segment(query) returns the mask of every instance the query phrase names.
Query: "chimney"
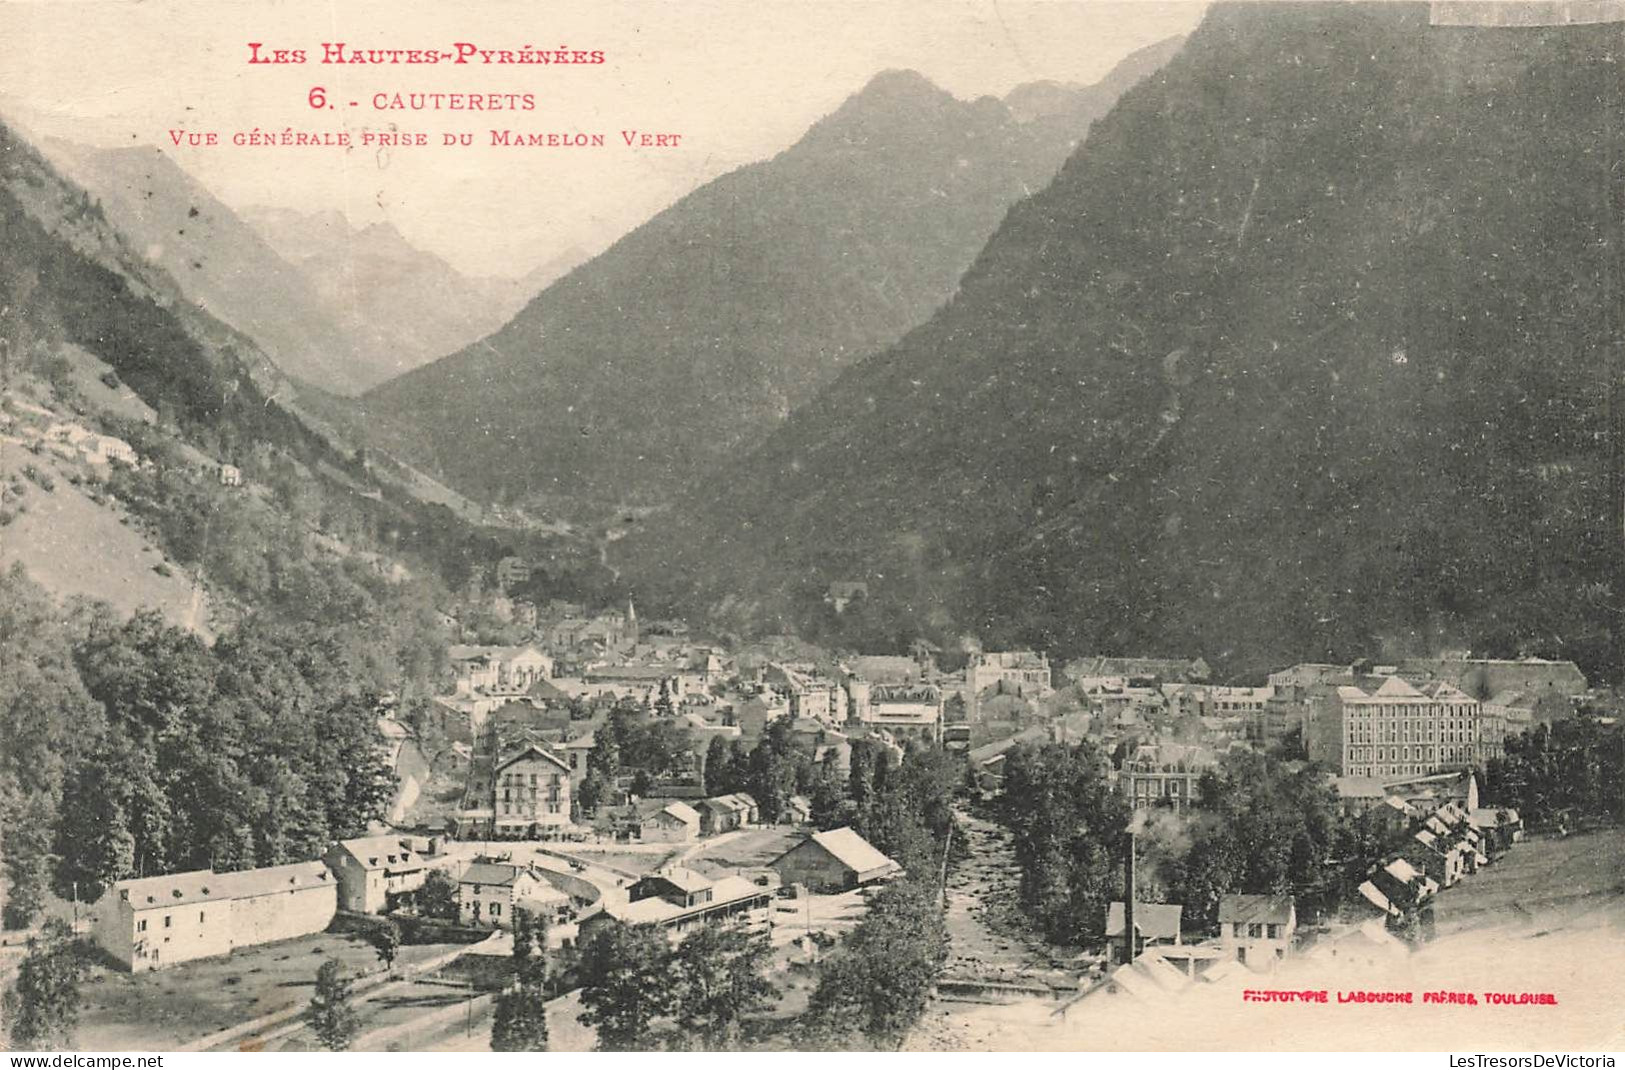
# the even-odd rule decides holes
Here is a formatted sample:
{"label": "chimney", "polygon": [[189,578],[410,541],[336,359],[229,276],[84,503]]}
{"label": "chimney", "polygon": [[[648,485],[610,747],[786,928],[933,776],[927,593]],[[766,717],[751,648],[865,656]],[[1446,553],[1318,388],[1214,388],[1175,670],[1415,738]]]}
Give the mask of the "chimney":
{"label": "chimney", "polygon": [[1136,881],[1135,876],[1135,835],[1131,830],[1126,837],[1124,908],[1124,964],[1131,964],[1136,957],[1137,947],[1135,932]]}

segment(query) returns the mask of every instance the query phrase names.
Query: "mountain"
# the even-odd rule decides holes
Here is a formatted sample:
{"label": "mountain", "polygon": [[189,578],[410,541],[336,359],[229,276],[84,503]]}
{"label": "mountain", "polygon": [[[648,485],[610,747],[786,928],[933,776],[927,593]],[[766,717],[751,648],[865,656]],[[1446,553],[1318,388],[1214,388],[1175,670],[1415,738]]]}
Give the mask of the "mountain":
{"label": "mountain", "polygon": [[545,290],[501,330],[459,352],[368,392],[361,404],[390,447],[468,493],[494,497],[659,502],[732,447],[756,442],[846,366],[894,342],[939,307],[1011,204],[1048,181],[1093,120],[1110,106],[1121,86],[1171,50],[1163,45],[1131,60],[1099,89],[1055,89],[1025,123],[998,99],[958,100],[913,72],[884,72],[776,157],[738,169],[699,188]]}
{"label": "mountain", "polygon": [[147,242],[118,232],[92,194],[64,179],[36,149],[7,126],[0,123],[0,297],[0,368],[5,374],[46,357],[61,344],[77,346],[101,360],[169,425],[184,428],[199,441],[222,450],[256,441],[271,442],[314,456],[332,456],[330,446],[301,421],[289,405],[295,386],[249,337],[198,306],[161,264]]}
{"label": "mountain", "polygon": [[411,245],[390,223],[380,222],[356,230],[339,211],[309,214],[278,208],[246,208],[241,214],[246,221],[306,278],[343,329],[354,383],[369,387],[457,349],[501,326],[538,292],[587,257],[580,249],[566,250],[519,279],[468,277],[439,257]]}
{"label": "mountain", "polygon": [[[643,606],[664,599],[762,629],[792,624],[811,637],[896,646],[913,634],[978,633],[989,645],[1036,644],[1057,653],[1189,652],[1245,673],[1296,660],[1465,646],[1486,655],[1548,654],[1617,672],[1610,632],[1620,525],[1611,504],[1609,399],[1621,342],[1622,219],[1616,162],[1625,157],[1617,26],[1490,29],[1430,27],[1427,4],[1215,5],[1175,59],[1124,96],[1047,188],[1012,209],[946,306],[895,346],[851,367],[755,450],[710,475],[707,490],[663,523],[619,544]],[[828,583],[865,581],[869,600],[839,616],[822,602]]]}
{"label": "mountain", "polygon": [[150,146],[100,150],[53,139],[42,146],[68,177],[95,196],[113,224],[146,260],[170,274],[190,302],[253,338],[286,374],[328,389],[350,393],[375,380],[356,375],[342,346],[343,329],[304,274],[290,265],[252,229],[161,151]]}

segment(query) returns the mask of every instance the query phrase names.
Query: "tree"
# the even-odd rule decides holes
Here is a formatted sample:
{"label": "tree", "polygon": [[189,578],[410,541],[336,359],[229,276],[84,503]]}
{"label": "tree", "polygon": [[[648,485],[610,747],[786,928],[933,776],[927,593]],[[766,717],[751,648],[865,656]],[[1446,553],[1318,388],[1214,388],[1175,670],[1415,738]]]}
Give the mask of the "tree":
{"label": "tree", "polygon": [[49,919],[39,935],[29,940],[27,955],[20,966],[13,986],[6,992],[3,1003],[5,1019],[9,1022],[10,1045],[13,1050],[44,1050],[71,1048],[81,1002],[79,987],[88,966],[86,958],[68,924],[60,919]]}
{"label": "tree", "polygon": [[742,1020],[769,1005],[779,992],[763,975],[772,955],[772,947],[765,939],[734,928],[705,925],[684,939],[673,959],[672,979],[675,995],[674,1016],[689,1037],[710,1050],[727,1050],[737,1046]]}
{"label": "tree", "polygon": [[672,953],[663,933],[652,926],[630,926],[613,920],[597,930],[584,947],[580,967],[582,1013],[579,1021],[596,1029],[600,1051],[641,1051],[653,1048],[652,1021],[671,1010],[671,993],[667,972]]}
{"label": "tree", "polygon": [[12,791],[0,789],[0,848],[4,853],[4,869],[9,887],[0,926],[9,929],[24,929],[43,911],[53,861],[50,851],[54,813],[48,796],[37,794],[18,799]]}
{"label": "tree", "polygon": [[417,893],[418,912],[426,917],[455,921],[459,918],[458,883],[448,874],[439,868],[429,871],[424,883]]}
{"label": "tree", "polygon": [[873,901],[869,913],[847,939],[840,953],[826,963],[803,1020],[814,1038],[837,1036],[856,1028],[876,1049],[897,1050],[924,1012],[947,957],[946,935],[934,881],[909,878],[891,883]]}
{"label": "tree", "polygon": [[581,815],[592,815],[606,799],[609,791],[609,785],[604,776],[597,770],[590,770],[584,778],[575,794],[575,800]]}
{"label": "tree", "polygon": [[704,758],[703,769],[704,789],[708,797],[715,797],[733,792],[729,777],[729,742],[721,735],[714,735],[708,745]]}
{"label": "tree", "polygon": [[342,975],[342,964],[336,959],[329,959],[319,968],[314,995],[307,1011],[307,1018],[313,1030],[324,1045],[331,1051],[346,1051],[354,1039],[359,1027],[359,1016],[351,1005],[351,982]]}
{"label": "tree", "polygon": [[548,1030],[546,1018],[546,988],[548,968],[546,954],[546,929],[544,920],[519,907],[514,913],[512,964],[514,981],[496,999],[492,1029],[491,1046],[494,1051],[544,1051],[548,1049]]}
{"label": "tree", "polygon": [[375,950],[376,954],[387,970],[392,972],[394,962],[400,948],[402,937],[400,926],[391,918],[380,918],[377,923],[368,930],[366,937]]}

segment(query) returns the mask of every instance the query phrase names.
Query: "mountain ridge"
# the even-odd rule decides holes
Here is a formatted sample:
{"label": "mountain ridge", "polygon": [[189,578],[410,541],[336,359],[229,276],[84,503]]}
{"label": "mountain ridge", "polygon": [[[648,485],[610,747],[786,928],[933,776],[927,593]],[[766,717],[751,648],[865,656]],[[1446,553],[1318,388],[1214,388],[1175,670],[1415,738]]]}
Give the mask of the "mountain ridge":
{"label": "mountain ridge", "polygon": [[547,289],[498,332],[470,347],[372,390],[359,403],[391,450],[424,466],[467,492],[518,499],[661,500],[727,450],[755,441],[847,364],[889,344],[941,304],[1010,204],[1046,181],[1109,100],[1081,93],[1074,114],[1019,124],[996,97],[962,102],[915,72],[889,71],[878,75],[784,151],[701,186]]}
{"label": "mountain ridge", "polygon": [[[1425,5],[1216,5],[1173,61],[1126,93],[1044,191],[1014,206],[943,309],[891,348],[849,368],[749,455],[714,473],[692,503],[618,547],[642,601],[700,608],[742,629],[793,628],[846,645],[903,646],[911,634],[1038,646],[1060,654],[1186,648],[1239,672],[1356,651],[1423,652],[1443,646],[1579,657],[1592,670],[1615,665],[1610,640],[1606,449],[1606,354],[1621,332],[1605,308],[1607,279],[1624,277],[1610,232],[1606,160],[1619,158],[1620,89],[1607,30],[1430,31]],[[822,602],[829,582],[865,581],[871,595],[861,612],[837,615]]]}

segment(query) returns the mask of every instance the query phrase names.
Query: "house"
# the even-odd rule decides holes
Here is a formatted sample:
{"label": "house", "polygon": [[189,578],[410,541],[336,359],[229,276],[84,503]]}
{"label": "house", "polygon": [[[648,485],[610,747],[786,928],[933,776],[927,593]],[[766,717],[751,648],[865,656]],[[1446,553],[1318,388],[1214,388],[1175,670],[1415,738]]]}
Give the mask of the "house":
{"label": "house", "polygon": [[[1146,904],[1136,902],[1134,913],[1136,937],[1136,955],[1146,947],[1181,945],[1182,904]],[[1120,956],[1125,925],[1125,902],[1113,901],[1108,907],[1105,936],[1107,940],[1109,953]]]}
{"label": "house", "polygon": [[515,908],[524,908],[534,915],[556,920],[568,915],[571,903],[570,896],[552,884],[541,869],[533,866],[519,866],[507,862],[476,860],[465,869],[458,880],[458,898],[459,920],[466,925],[499,928],[511,927]]}
{"label": "house", "polygon": [[423,841],[391,834],[365,837],[337,842],[322,857],[339,883],[339,909],[361,913],[384,913],[421,888],[430,870],[444,861],[435,840]]}
{"label": "house", "polygon": [[1344,813],[1353,814],[1365,812],[1383,804],[1388,794],[1384,786],[1377,778],[1362,776],[1333,776],[1332,786],[1338,798],[1340,808]]}
{"label": "house", "polygon": [[1257,970],[1273,969],[1274,965],[1290,953],[1296,926],[1295,900],[1292,896],[1229,894],[1221,897],[1218,915],[1220,932],[1217,942],[1233,955],[1237,961]]}
{"label": "house", "polygon": [[329,926],[338,908],[337,882],[322,862],[307,862],[229,873],[205,870],[115,882],[96,906],[92,929],[93,940],[116,962],[131,972],[159,969],[190,960],[229,954],[233,949],[280,941],[323,931]]}
{"label": "house", "polygon": [[1155,954],[1151,954],[1118,966],[1093,987],[1080,994],[1069,1007],[1115,997],[1123,997],[1129,1001],[1162,1004],[1194,983],[1187,974]]}
{"label": "house", "polygon": [[243,481],[241,470],[237,466],[221,463],[217,468],[217,478],[220,486],[233,487],[241,486]]}
{"label": "house", "polygon": [[572,776],[578,780],[586,776],[589,756],[596,743],[595,734],[589,731],[583,735],[560,744],[556,749],[564,759]]}
{"label": "house", "polygon": [[786,804],[785,813],[780,817],[783,821],[793,824],[804,824],[811,821],[812,805],[808,797],[797,795],[791,797]]}
{"label": "house", "polygon": [[759,819],[759,808],[753,797],[742,793],[736,793],[700,800],[696,805],[701,821],[701,834],[709,836],[731,831],[756,823]]}
{"label": "house", "polygon": [[1182,744],[1140,744],[1123,764],[1118,784],[1136,809],[1160,805],[1183,811],[1197,800],[1201,775],[1216,768],[1218,758],[1207,748]]}
{"label": "house", "polygon": [[1029,651],[981,652],[972,655],[965,669],[965,696],[969,717],[973,721],[978,719],[981,699],[988,694],[1006,694],[1037,700],[1048,697],[1054,691],[1050,666],[1045,654]]}
{"label": "house", "polygon": [[1516,810],[1508,808],[1480,808],[1470,811],[1468,818],[1474,828],[1478,830],[1487,854],[1498,854],[1508,850],[1513,843],[1523,840],[1523,821]]}
{"label": "house", "polygon": [[785,884],[799,884],[816,891],[830,893],[844,891],[879,880],[891,878],[902,872],[899,864],[881,853],[851,828],[842,828],[814,833],[770,862],[768,866],[778,873]]}
{"label": "house", "polygon": [[632,885],[626,901],[606,899],[579,919],[581,940],[589,939],[596,928],[613,919],[629,925],[655,925],[675,943],[699,925],[712,924],[739,926],[753,932],[767,930],[774,892],[771,888],[736,875],[713,880],[690,869],[670,869],[645,876]]}
{"label": "house", "polygon": [[1437,882],[1420,871],[1403,858],[1393,858],[1374,871],[1368,880],[1362,883],[1358,890],[1365,899],[1389,917],[1399,918],[1407,911],[1419,907],[1439,891]]}
{"label": "house", "polygon": [[858,581],[837,581],[830,583],[823,600],[833,607],[837,614],[842,613],[848,604],[858,600],[867,599],[869,593],[866,583]]}
{"label": "house", "polygon": [[515,586],[529,581],[532,573],[531,565],[522,558],[515,556],[507,556],[500,559],[496,565],[494,578],[501,589],[506,591]]}
{"label": "house", "polygon": [[491,811],[490,827],[494,835],[523,835],[540,827],[556,829],[571,823],[571,771],[566,760],[534,742],[524,745],[498,762],[493,770],[487,795],[476,809]]}
{"label": "house", "polygon": [[701,826],[701,814],[692,807],[680,801],[674,801],[642,818],[639,829],[639,838],[645,842],[656,842],[673,843],[689,842],[699,837]]}
{"label": "house", "polygon": [[53,444],[53,451],[70,458],[76,455],[89,464],[100,466],[115,462],[131,467],[139,465],[139,459],[135,451],[127,442],[115,437],[94,432],[76,423],[66,422],[52,425],[45,431],[45,438]]}
{"label": "house", "polygon": [[1456,846],[1447,842],[1433,830],[1423,828],[1398,846],[1398,854],[1415,868],[1424,873],[1442,888],[1450,887],[1459,880],[1463,872],[1462,854]]}
{"label": "house", "polygon": [[629,901],[634,903],[652,897],[660,897],[685,908],[697,907],[712,903],[714,896],[714,881],[692,869],[673,867],[647,875],[633,883],[629,889]]}

